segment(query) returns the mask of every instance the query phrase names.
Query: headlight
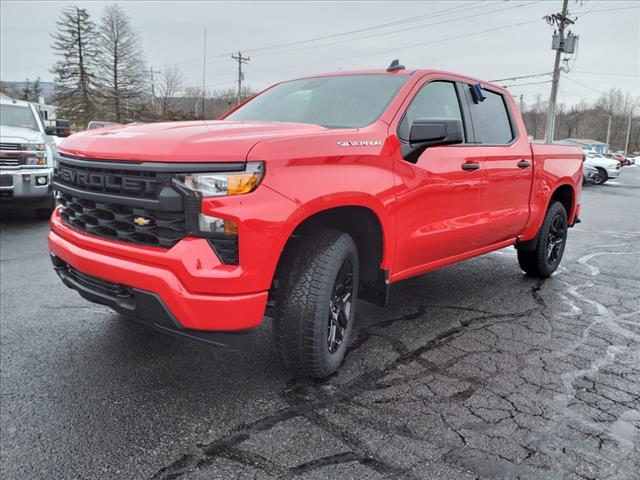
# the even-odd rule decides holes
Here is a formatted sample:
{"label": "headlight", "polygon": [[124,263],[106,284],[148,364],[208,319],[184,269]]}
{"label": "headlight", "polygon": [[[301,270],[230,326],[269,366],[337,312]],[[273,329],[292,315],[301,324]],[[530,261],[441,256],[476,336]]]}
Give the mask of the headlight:
{"label": "headlight", "polygon": [[46,148],[44,144],[40,143],[28,143],[20,145],[22,151],[23,150],[33,152],[41,152],[46,153]]}
{"label": "headlight", "polygon": [[31,156],[24,159],[24,165],[33,166],[46,166],[47,161],[46,160],[46,155],[44,156]]}
{"label": "headlight", "polygon": [[20,155],[22,164],[29,166],[46,166],[47,162],[47,149],[45,144],[39,143],[24,143],[26,144],[21,144],[19,148],[22,153]]}
{"label": "headlight", "polygon": [[239,195],[249,193],[257,187],[262,179],[264,174],[264,166],[262,162],[248,162],[244,172],[214,173],[200,173],[176,175],[174,181],[186,188],[204,197],[209,197]]}

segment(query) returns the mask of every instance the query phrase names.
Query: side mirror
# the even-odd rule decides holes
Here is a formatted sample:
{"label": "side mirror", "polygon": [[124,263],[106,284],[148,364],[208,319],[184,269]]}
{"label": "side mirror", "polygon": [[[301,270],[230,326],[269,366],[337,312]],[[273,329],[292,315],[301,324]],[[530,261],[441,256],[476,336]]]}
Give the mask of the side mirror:
{"label": "side mirror", "polygon": [[462,123],[459,119],[443,118],[435,118],[431,119],[418,119],[414,120],[411,126],[408,143],[402,145],[402,153],[404,158],[412,163],[416,163],[419,156],[426,148],[441,145],[445,145],[458,144],[464,142],[464,132]]}
{"label": "side mirror", "polygon": [[54,127],[50,126],[46,126],[45,129],[45,134],[49,136],[57,135],[57,129]]}
{"label": "side mirror", "polygon": [[411,124],[410,137],[409,139],[411,144],[422,144],[426,143],[429,146],[463,143],[464,138],[462,124],[460,120],[456,119],[417,119]]}
{"label": "side mirror", "polygon": [[56,132],[55,134],[59,137],[67,137],[71,134],[70,123],[68,120],[64,119],[56,119],[56,126],[55,128]]}

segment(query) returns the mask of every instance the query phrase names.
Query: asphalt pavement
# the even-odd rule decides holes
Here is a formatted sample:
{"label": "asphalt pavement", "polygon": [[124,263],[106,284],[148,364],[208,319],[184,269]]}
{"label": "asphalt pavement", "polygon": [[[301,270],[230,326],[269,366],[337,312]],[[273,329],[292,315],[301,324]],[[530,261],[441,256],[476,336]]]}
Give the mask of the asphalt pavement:
{"label": "asphalt pavement", "polygon": [[620,179],[598,187],[584,187],[582,222],[570,231],[561,269],[545,282],[521,274],[512,247],[394,285],[390,305],[383,309],[360,301],[355,334],[344,367],[323,383],[295,378],[277,365],[268,324],[253,338],[249,352],[233,353],[162,335],[90,303],[62,285],[50,266],[46,243],[47,223],[30,218],[4,217],[0,224],[0,476],[4,479],[267,479],[271,478],[536,479],[638,479],[640,463],[640,168],[625,168]]}

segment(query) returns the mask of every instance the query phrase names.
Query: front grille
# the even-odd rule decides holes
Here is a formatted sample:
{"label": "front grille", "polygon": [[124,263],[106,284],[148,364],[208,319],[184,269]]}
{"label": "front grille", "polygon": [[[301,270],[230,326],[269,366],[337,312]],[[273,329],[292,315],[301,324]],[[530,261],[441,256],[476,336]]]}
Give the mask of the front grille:
{"label": "front grille", "polygon": [[166,175],[162,176],[152,171],[125,170],[116,168],[110,168],[107,164],[103,167],[71,165],[62,162],[55,171],[55,179],[59,184],[81,189],[85,191],[110,195],[119,195],[131,198],[156,199],[159,193],[164,186],[170,185],[170,177]]}
{"label": "front grille", "polygon": [[0,143],[0,150],[9,150],[16,151],[20,149],[19,144],[13,143]]}
{"label": "front grille", "polygon": [[122,298],[131,297],[133,294],[131,288],[121,285],[112,283],[83,273],[68,265],[67,270],[71,278],[83,286],[87,287],[109,296]]}
{"label": "front grille", "polygon": [[20,148],[20,145],[15,143],[0,143],[0,167],[16,167],[20,166],[21,162],[21,158],[19,153],[13,153],[15,152],[19,152]]}
{"label": "front grille", "polygon": [[198,216],[201,210],[201,199],[174,185],[172,180],[176,173],[217,171],[221,172],[236,171],[244,169],[244,163],[192,164],[181,163],[123,162],[81,159],[56,155],[53,184],[58,196],[61,220],[67,225],[87,234],[108,239],[141,245],[170,248],[186,236],[208,238],[210,245],[224,264],[238,264],[238,235],[208,237],[198,230]]}
{"label": "front grille", "polygon": [[16,167],[20,165],[20,159],[18,158],[0,158],[0,167]]}
{"label": "front grille", "polygon": [[92,235],[135,244],[155,246],[166,248],[172,247],[186,235],[186,226],[183,212],[170,212],[133,207],[117,204],[92,200],[72,195],[68,193],[59,192],[58,201],[61,206],[61,217],[65,223],[81,231]]}

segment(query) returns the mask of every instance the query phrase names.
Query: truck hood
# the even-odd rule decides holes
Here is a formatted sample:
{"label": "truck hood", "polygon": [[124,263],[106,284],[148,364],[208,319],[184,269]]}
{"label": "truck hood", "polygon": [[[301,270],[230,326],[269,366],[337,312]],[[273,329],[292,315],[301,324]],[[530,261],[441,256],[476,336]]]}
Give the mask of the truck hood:
{"label": "truck hood", "polygon": [[0,125],[0,142],[5,143],[25,143],[29,142],[38,143],[44,143],[43,135],[42,133],[28,128],[24,128],[5,125]]}
{"label": "truck hood", "polygon": [[109,160],[173,162],[229,162],[246,161],[247,155],[254,145],[262,141],[295,136],[314,135],[331,130],[316,125],[260,122],[199,121],[193,122],[142,124],[110,127],[88,131],[73,135],[64,140],[57,149],[61,153],[81,157]]}

